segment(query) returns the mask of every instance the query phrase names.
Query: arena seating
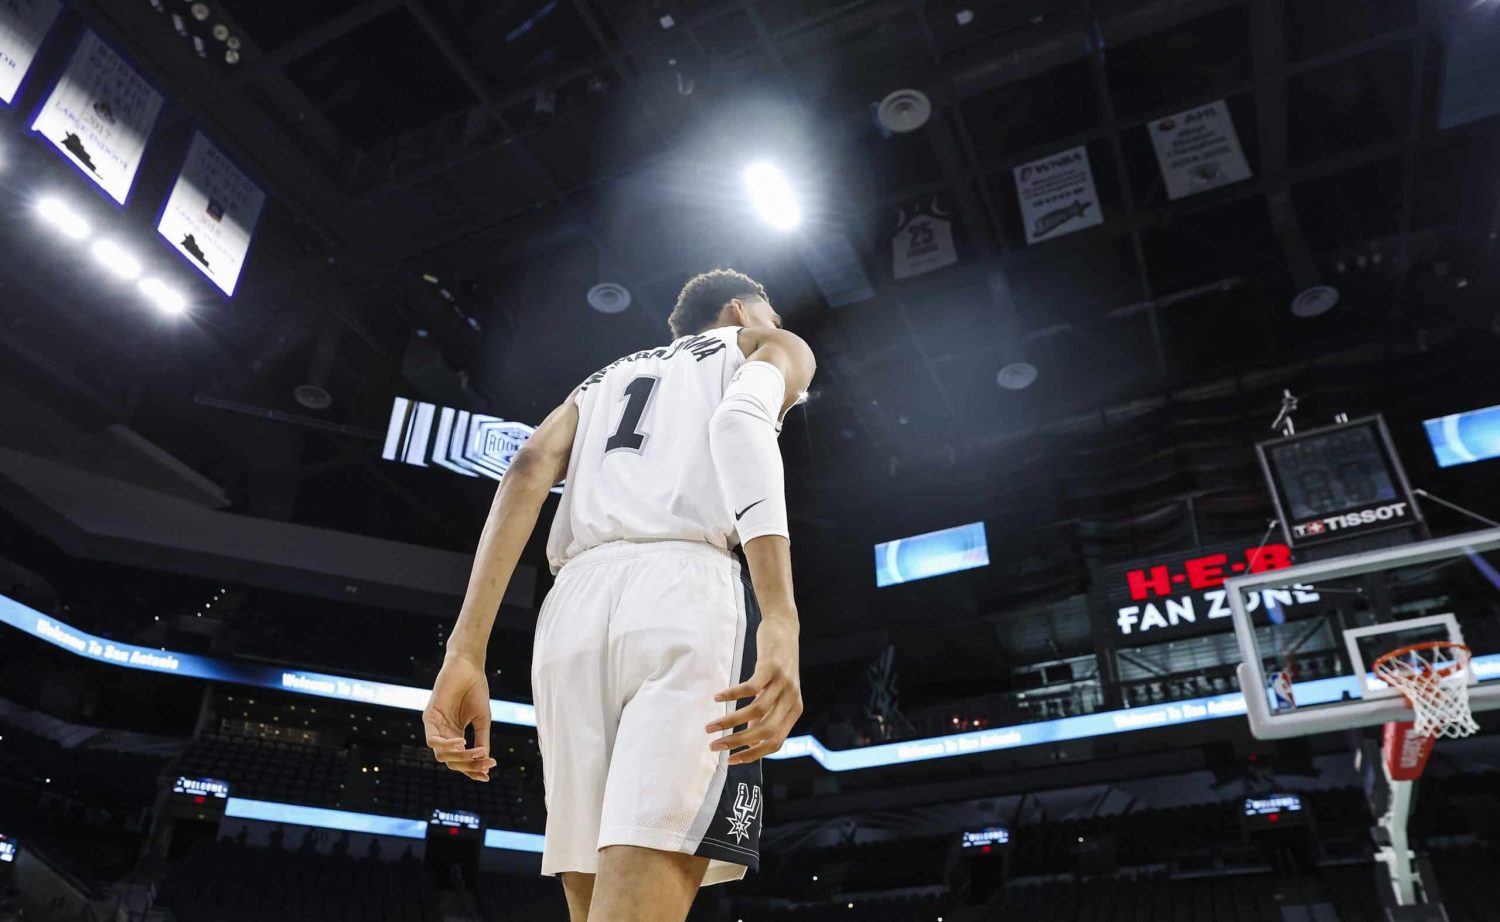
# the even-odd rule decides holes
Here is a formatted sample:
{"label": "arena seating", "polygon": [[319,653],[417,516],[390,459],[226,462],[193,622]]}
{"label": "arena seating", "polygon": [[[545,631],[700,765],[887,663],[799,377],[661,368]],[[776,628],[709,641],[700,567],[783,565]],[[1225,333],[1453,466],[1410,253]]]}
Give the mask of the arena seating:
{"label": "arena seating", "polygon": [[347,751],[306,744],[207,733],[188,748],[178,766],[181,774],[198,777],[209,777],[230,782],[234,795],[255,799],[289,802],[328,807],[342,807],[344,780],[347,769]]}
{"label": "arena seating", "polygon": [[1274,884],[1269,875],[1238,875],[1177,879],[1157,877],[1063,880],[1022,884],[1008,888],[991,920],[1025,919],[1029,922],[1282,922],[1282,915],[1274,900]]}
{"label": "arena seating", "polygon": [[425,750],[417,752],[408,747],[403,755],[382,765],[377,792],[372,796],[383,812],[409,816],[426,816],[435,807],[464,810],[479,814],[490,827],[541,832],[545,810],[535,784],[526,777],[526,767],[497,758],[500,763],[491,773],[489,784],[477,784],[437,763]]}
{"label": "arena seating", "polygon": [[309,849],[288,851],[277,848],[254,848],[223,840],[199,845],[172,868],[156,902],[171,909],[179,922],[414,922],[437,922],[439,905],[421,865],[411,858],[389,861],[343,854],[321,855]]}
{"label": "arena seating", "polygon": [[545,814],[536,783],[527,778],[527,764],[500,754],[489,784],[476,784],[436,763],[428,751],[405,745],[395,755],[390,751],[365,753],[359,746],[341,748],[211,731],[189,746],[178,768],[182,774],[215,778],[229,782],[235,796],[416,818],[428,816],[434,808],[465,810],[479,814],[490,828],[539,831]]}

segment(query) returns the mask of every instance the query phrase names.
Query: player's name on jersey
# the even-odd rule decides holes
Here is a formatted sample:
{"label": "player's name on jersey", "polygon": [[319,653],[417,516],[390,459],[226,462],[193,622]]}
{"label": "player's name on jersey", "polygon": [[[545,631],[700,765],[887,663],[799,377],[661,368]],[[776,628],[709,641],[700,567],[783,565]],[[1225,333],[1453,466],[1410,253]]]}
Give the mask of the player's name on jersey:
{"label": "player's name on jersey", "polygon": [[582,383],[581,389],[586,389],[590,386],[599,382],[612,369],[622,364],[651,358],[670,359],[684,354],[693,356],[698,362],[725,349],[725,340],[700,334],[680,338],[670,345],[642,351],[622,357],[592,375]]}

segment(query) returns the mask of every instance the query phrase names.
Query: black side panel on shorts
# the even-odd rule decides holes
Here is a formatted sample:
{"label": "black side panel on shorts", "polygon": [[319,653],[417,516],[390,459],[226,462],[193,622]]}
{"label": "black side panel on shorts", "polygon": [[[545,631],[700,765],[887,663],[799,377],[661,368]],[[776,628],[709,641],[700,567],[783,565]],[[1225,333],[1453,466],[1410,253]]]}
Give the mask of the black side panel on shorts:
{"label": "black side panel on shorts", "polygon": [[[714,818],[705,832],[701,843],[695,851],[696,855],[747,866],[750,870],[758,870],[759,846],[764,808],[761,761],[727,766],[727,777]],[[738,681],[748,680],[754,672],[756,661],[756,633],[762,617],[753,590],[747,580],[742,580],[745,599],[746,624],[742,659]],[[736,702],[736,708],[746,706],[751,699],[742,699]]]}

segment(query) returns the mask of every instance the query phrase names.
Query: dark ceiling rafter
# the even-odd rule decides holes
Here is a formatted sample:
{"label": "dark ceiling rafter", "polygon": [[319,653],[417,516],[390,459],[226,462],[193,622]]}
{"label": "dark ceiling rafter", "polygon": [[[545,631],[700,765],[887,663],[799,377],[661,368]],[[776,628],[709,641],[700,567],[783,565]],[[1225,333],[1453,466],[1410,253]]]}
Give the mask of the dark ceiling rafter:
{"label": "dark ceiling rafter", "polygon": [[438,49],[450,67],[480,103],[485,116],[499,126],[507,139],[518,144],[518,148],[528,165],[544,182],[553,201],[560,204],[564,197],[562,190],[543,162],[509,122],[496,100],[472,65],[466,60],[434,19],[421,0],[404,0],[404,6],[419,23],[427,37]]}
{"label": "dark ceiling rafter", "polygon": [[600,17],[592,8],[589,0],[571,0],[572,6],[584,22],[592,37],[601,47],[609,58],[609,67],[620,81],[635,108],[652,127],[660,142],[666,143],[668,139],[666,129],[644,98],[636,80],[631,74],[629,63],[622,55],[619,43],[608,34]]}
{"label": "dark ceiling rafter", "polygon": [[1417,0],[1415,34],[1409,76],[1410,82],[1407,117],[1403,130],[1403,139],[1408,142],[1402,154],[1402,174],[1401,197],[1399,205],[1397,267],[1401,270],[1396,280],[1393,302],[1393,312],[1398,319],[1404,311],[1408,271],[1411,263],[1407,240],[1410,230],[1415,194],[1418,143],[1424,130],[1425,73],[1427,53],[1434,17],[1433,0]]}
{"label": "dark ceiling rafter", "polygon": [[[879,431],[878,420],[872,419],[865,407],[863,399],[854,395],[867,393],[858,362],[851,360],[836,360],[826,364],[827,374],[831,374],[836,384],[844,384],[833,389],[842,397],[853,419],[868,437]],[[795,98],[796,85],[779,47],[764,22],[753,0],[741,0],[739,7],[748,17],[756,34],[756,43],[769,57],[785,90]],[[956,421],[956,412],[951,400],[942,388],[942,384],[930,362],[925,362],[925,368],[939,389],[951,418]],[[909,322],[905,320],[909,336],[915,341]],[[900,312],[904,320],[906,313],[903,306]]]}
{"label": "dark ceiling rafter", "polygon": [[[1088,58],[1103,116],[1104,130],[1124,206],[1138,281],[1146,303],[1153,300],[1153,288],[1145,255],[1135,195],[1125,158],[1121,129],[1105,64],[1105,40],[1099,20],[1095,16],[1090,0],[1080,0],[1080,7],[1093,32],[1087,38],[1089,50]],[[1146,311],[1159,374],[1170,373],[1156,309]]]}
{"label": "dark ceiling rafter", "polygon": [[[674,40],[673,34],[665,31],[627,47],[613,46],[594,59],[495,98],[494,105],[503,110],[532,100],[539,91],[551,89],[597,74],[601,69],[629,67],[632,58]],[[362,201],[375,201],[425,181],[474,159],[500,150],[514,142],[509,136],[468,145],[444,158],[433,160],[424,166],[355,192]],[[679,22],[675,29],[691,30],[723,19],[735,12],[736,6],[727,6],[702,13],[685,22]],[[426,135],[432,129],[424,128],[409,132],[393,140],[389,146],[398,145],[402,137]],[[536,210],[532,204],[516,212],[521,213]],[[591,180],[575,188],[585,188],[598,183]]]}
{"label": "dark ceiling rafter", "polygon": [[244,88],[274,75],[283,75],[286,66],[341,39],[367,24],[401,6],[406,0],[364,0],[366,1],[318,25],[308,29],[289,41],[220,81],[206,100],[212,103],[236,94]]}

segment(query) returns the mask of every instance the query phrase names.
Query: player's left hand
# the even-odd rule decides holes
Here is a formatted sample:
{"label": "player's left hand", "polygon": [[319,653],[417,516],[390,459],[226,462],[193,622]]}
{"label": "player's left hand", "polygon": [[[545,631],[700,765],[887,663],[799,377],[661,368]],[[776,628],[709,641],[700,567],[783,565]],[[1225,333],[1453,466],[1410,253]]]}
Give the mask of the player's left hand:
{"label": "player's left hand", "polygon": [[731,765],[752,762],[780,750],[803,710],[800,684],[797,622],[794,617],[762,620],[757,633],[757,664],[750,680],[717,693],[714,700],[720,702],[751,698],[747,705],[708,724],[706,728],[711,735],[742,725],[746,725],[744,729],[713,740],[709,748],[714,751],[733,750],[728,761]]}
{"label": "player's left hand", "polygon": [[[489,692],[483,664],[467,656],[451,653],[445,659],[422,717],[428,746],[433,750],[436,760],[476,781],[489,782],[488,771],[498,763],[490,755],[490,723]],[[472,724],[474,729],[474,748],[468,748],[465,738],[465,728]]]}

